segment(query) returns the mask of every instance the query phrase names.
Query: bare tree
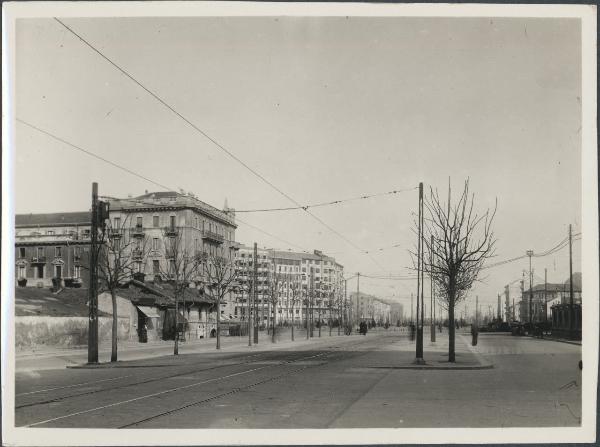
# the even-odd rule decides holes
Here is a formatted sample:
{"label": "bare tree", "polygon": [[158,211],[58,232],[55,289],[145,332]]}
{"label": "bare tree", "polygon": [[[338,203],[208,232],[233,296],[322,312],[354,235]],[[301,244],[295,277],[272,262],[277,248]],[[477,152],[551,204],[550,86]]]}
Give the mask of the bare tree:
{"label": "bare tree", "polygon": [[141,228],[134,227],[133,229],[128,228],[128,215],[122,219],[118,218],[106,221],[102,228],[98,245],[98,262],[99,280],[104,287],[111,294],[112,310],[112,330],[111,353],[111,362],[117,362],[117,346],[118,324],[117,299],[117,291],[120,285],[131,279],[135,273],[142,273],[148,252],[147,240]]}
{"label": "bare tree", "polygon": [[209,296],[214,300],[217,312],[217,335],[217,340],[216,349],[220,349],[220,323],[221,305],[227,295],[236,290],[238,286],[237,281],[239,274],[239,270],[237,269],[233,260],[216,254],[206,255],[206,261],[204,270],[207,286]]}
{"label": "bare tree", "polygon": [[[201,280],[202,267],[205,261],[203,256],[186,246],[183,236],[182,228],[170,226],[163,229],[163,249],[166,262],[164,265],[160,265],[160,272],[162,277],[167,279],[172,284],[175,303],[175,325],[174,348],[174,355],[178,355],[179,327],[179,302],[192,282]],[[185,320],[182,322],[185,327]]]}
{"label": "bare tree", "polygon": [[288,279],[288,286],[291,293],[291,300],[289,301],[291,304],[291,312],[292,316],[291,327],[291,340],[294,341],[294,337],[295,315],[294,310],[296,302],[300,293],[300,288],[299,284],[297,280],[292,281],[289,279],[293,276],[289,274]]}
{"label": "bare tree", "polygon": [[467,179],[457,202],[452,204],[450,183],[448,189],[448,202],[443,203],[437,190],[430,188],[429,196],[424,199],[425,209],[423,242],[425,249],[431,256],[423,256],[422,263],[424,272],[431,276],[439,291],[438,298],[448,311],[449,323],[449,348],[448,361],[455,362],[455,324],[454,311],[457,304],[466,297],[467,293],[478,279],[479,274],[486,260],[494,255],[496,241],[492,228],[497,206],[497,201],[493,210],[487,209],[482,215],[474,211],[475,195],[469,192],[469,180]]}

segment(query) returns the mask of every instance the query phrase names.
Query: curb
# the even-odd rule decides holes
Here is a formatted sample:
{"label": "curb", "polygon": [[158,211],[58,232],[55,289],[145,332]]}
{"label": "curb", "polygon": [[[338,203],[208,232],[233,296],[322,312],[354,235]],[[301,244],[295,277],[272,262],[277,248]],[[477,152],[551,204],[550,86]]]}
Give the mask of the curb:
{"label": "curb", "polygon": [[529,338],[537,340],[541,340],[557,342],[562,343],[579,346],[582,346],[582,343],[580,342],[562,339],[555,339],[550,337],[546,338],[543,338],[531,336],[526,336]]}
{"label": "curb", "polygon": [[494,365],[490,363],[486,364],[482,364],[469,366],[470,365],[454,366],[442,366],[423,364],[425,365],[414,365],[392,366],[374,366],[368,367],[374,369],[387,369],[410,370],[462,370],[460,371],[469,370],[484,370],[493,369]]}
{"label": "curb", "polygon": [[489,368],[480,368],[483,369],[490,369],[494,367],[493,363],[486,361],[480,353],[466,340],[464,335],[461,334],[459,335],[469,350],[475,357],[479,363],[481,367],[483,367],[489,365]]}

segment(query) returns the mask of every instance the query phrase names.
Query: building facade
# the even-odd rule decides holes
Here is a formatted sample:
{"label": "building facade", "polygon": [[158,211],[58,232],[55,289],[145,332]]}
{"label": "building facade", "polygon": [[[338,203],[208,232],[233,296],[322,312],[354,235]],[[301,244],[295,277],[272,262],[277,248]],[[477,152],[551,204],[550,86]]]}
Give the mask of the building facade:
{"label": "building facade", "polygon": [[[301,324],[306,321],[308,314],[314,322],[320,320],[326,323],[339,317],[344,291],[343,266],[334,259],[317,250],[311,253],[266,249],[260,249],[256,252],[258,257],[257,272],[257,305],[261,324],[268,325],[274,316],[276,324]],[[243,246],[236,253],[236,265],[239,270],[240,291],[236,295],[237,308],[235,312],[243,319],[247,319],[248,294],[252,291],[253,269],[253,247]]]}
{"label": "building facade", "polygon": [[15,216],[15,278],[19,286],[49,287],[53,285],[51,279],[56,278],[63,285],[78,287],[87,287],[89,277],[87,268],[89,256],[91,221],[91,212],[72,212],[67,213],[23,214]]}
{"label": "building facade", "polygon": [[[534,322],[551,321],[552,317],[551,313],[554,306],[570,303],[570,294],[569,279],[564,282],[558,284],[554,283],[540,284],[534,285],[532,289],[523,290],[519,306],[519,317],[522,322],[528,322],[530,309],[530,295],[531,297],[531,320]],[[581,286],[581,273],[573,273],[573,304],[581,304],[582,295]]]}
{"label": "building facade", "polygon": [[391,305],[384,300],[375,296],[361,293],[354,292],[350,294],[350,303],[352,307],[352,313],[354,321],[373,320],[379,324],[389,323],[391,316]]}
{"label": "building facade", "polygon": [[[199,284],[207,282],[206,270],[198,266],[193,272],[181,274],[187,268],[181,260],[194,257],[205,259],[212,257],[224,258],[233,264],[239,245],[235,241],[235,211],[225,206],[222,211],[201,201],[193,195],[170,191],[147,193],[134,198],[109,199],[110,219],[107,230],[113,238],[121,238],[130,248],[134,256],[137,252],[140,256],[135,269],[147,282],[161,282],[183,277],[187,281]],[[226,318],[233,318],[232,296],[227,296],[221,304],[221,315]]]}

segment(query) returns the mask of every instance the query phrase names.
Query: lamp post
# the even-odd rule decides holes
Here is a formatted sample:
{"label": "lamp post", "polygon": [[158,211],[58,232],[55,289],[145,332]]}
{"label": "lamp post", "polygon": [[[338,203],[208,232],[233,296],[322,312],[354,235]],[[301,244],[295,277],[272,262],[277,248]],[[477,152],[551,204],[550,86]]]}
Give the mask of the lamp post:
{"label": "lamp post", "polygon": [[526,254],[529,258],[529,270],[530,282],[529,305],[529,320],[530,330],[532,330],[531,325],[532,325],[533,317],[532,305],[533,299],[533,286],[532,281],[533,283],[532,264],[532,257],[534,253],[533,250],[528,250],[527,249]]}

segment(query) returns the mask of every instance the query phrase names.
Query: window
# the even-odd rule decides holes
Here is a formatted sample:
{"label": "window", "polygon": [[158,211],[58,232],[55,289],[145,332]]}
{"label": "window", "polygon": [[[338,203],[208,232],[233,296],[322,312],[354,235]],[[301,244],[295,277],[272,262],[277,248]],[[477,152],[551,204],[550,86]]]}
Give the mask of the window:
{"label": "window", "polygon": [[138,216],[137,218],[136,216],[136,227],[137,227],[141,228],[143,225],[143,218],[142,216]]}
{"label": "window", "polygon": [[152,245],[152,250],[158,250],[159,243],[159,239],[157,238],[153,238]]}
{"label": "window", "polygon": [[62,247],[55,247],[55,257],[62,257]]}
{"label": "window", "polygon": [[153,260],[153,273],[156,275],[160,273],[159,260]]}
{"label": "window", "polygon": [[25,266],[19,266],[19,278],[25,278],[26,276],[26,270]]}
{"label": "window", "polygon": [[81,256],[81,247],[76,246],[75,248],[74,246],[74,255],[76,258]]}
{"label": "window", "polygon": [[170,198],[169,196],[169,200],[172,202],[175,202],[176,200],[176,196],[172,196]]}
{"label": "window", "polygon": [[[305,273],[306,273],[306,267],[302,267],[302,272]],[[304,278],[304,275],[303,276]]]}
{"label": "window", "polygon": [[54,231],[52,230],[48,230],[47,233],[47,235],[54,235]]}
{"label": "window", "polygon": [[174,228],[176,223],[176,216],[172,215],[169,217],[170,228]]}
{"label": "window", "polygon": [[194,220],[194,227],[197,228],[198,228],[198,220],[197,216]]}
{"label": "window", "polygon": [[199,242],[197,238],[196,240],[195,238],[194,243],[195,252],[198,252],[199,250]]}
{"label": "window", "polygon": [[79,266],[74,266],[74,277],[76,278],[80,278],[81,276],[81,267]]}
{"label": "window", "polygon": [[45,256],[45,252],[43,247],[38,247],[37,250],[37,254],[38,258],[44,257]]}
{"label": "window", "polygon": [[119,229],[120,227],[120,217],[115,217],[113,221],[113,228],[115,229]]}
{"label": "window", "polygon": [[19,250],[19,257],[21,258],[25,258],[25,247],[20,247]]}
{"label": "window", "polygon": [[153,218],[153,227],[155,228],[159,227],[159,217],[158,215],[154,215]]}

